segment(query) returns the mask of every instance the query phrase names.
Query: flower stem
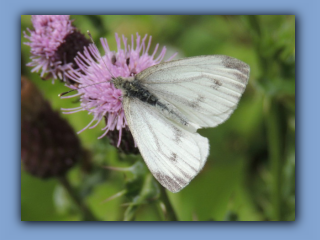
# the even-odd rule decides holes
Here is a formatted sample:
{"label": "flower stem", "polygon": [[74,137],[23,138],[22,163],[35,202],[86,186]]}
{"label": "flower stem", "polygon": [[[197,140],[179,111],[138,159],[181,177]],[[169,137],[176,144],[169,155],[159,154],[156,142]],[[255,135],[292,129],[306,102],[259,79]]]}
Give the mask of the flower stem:
{"label": "flower stem", "polygon": [[83,220],[86,221],[99,221],[92,213],[90,210],[76,193],[75,191],[70,184],[68,180],[65,176],[61,176],[63,177],[59,177],[59,179],[61,183],[67,191],[72,199],[76,203],[83,215]]}
{"label": "flower stem", "polygon": [[166,191],[164,187],[162,186],[160,186],[161,191],[161,195],[160,199],[163,203],[166,209],[165,215],[167,220],[170,221],[178,221],[178,219],[175,212],[173,207],[169,199]]}
{"label": "flower stem", "polygon": [[282,158],[283,142],[283,138],[282,134],[283,130],[280,125],[281,121],[280,120],[280,114],[279,103],[275,100],[270,98],[266,101],[268,101],[268,109],[266,117],[266,121],[268,140],[268,145],[270,160],[270,164],[272,177],[272,181],[271,200],[273,208],[272,216],[272,220],[277,221],[282,221],[281,206],[282,202],[281,197],[282,183],[281,179],[282,171]]}

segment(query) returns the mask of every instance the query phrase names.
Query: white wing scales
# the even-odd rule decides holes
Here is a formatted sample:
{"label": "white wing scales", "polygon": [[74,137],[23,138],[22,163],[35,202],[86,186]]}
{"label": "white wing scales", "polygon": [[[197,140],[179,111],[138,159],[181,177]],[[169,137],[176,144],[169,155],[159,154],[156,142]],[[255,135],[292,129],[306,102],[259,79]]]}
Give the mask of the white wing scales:
{"label": "white wing scales", "polygon": [[203,127],[214,127],[223,122],[229,117],[236,107],[248,81],[250,69],[248,65],[236,59],[225,56],[218,55],[214,56],[204,56],[188,58],[169,62],[156,65],[147,69],[136,76],[149,90],[160,98],[162,98],[174,105],[191,121]]}
{"label": "white wing scales", "polygon": [[197,174],[202,168],[207,158],[209,151],[208,139],[201,136],[197,133],[192,133],[182,128],[177,124],[171,121],[166,118],[152,106],[134,98],[124,98],[123,105],[129,127],[143,157],[148,167],[154,176],[161,184],[172,192],[177,192],[187,185]]}

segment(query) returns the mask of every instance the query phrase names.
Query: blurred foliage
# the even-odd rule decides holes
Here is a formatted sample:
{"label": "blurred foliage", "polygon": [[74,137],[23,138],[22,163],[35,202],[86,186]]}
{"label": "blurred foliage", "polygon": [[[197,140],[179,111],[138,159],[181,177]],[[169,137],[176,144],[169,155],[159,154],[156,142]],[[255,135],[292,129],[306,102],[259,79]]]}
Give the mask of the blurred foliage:
{"label": "blurred foliage", "polygon": [[[164,192],[147,169],[140,156],[126,156],[120,153],[104,139],[97,139],[102,133],[103,124],[93,129],[87,130],[79,135],[83,145],[90,152],[91,162],[81,164],[71,170],[67,177],[81,199],[98,219],[104,221],[130,220],[145,221],[173,220],[188,221],[294,221],[295,217],[295,16],[158,16],[70,16],[75,26],[83,33],[90,31],[100,49],[99,37],[106,37],[112,49],[116,49],[114,33],[122,34],[128,37],[137,32],[142,36],[147,33],[153,37],[151,52],[157,43],[168,48],[167,57],[178,51],[176,59],[188,56],[219,54],[228,55],[250,64],[251,72],[249,83],[237,109],[228,121],[216,128],[200,130],[200,134],[210,139],[210,155],[204,168],[192,182],[179,193]],[[65,189],[58,180],[39,180],[22,171],[21,180],[21,219],[25,221],[76,221],[83,220],[81,212]],[[67,89],[62,83],[41,80],[37,73],[31,73],[29,68],[25,66],[30,56],[30,48],[22,43],[28,41],[22,36],[21,43],[21,72],[34,82],[54,109],[73,107],[79,104],[73,100],[62,100],[56,96]],[[69,115],[62,115],[78,132],[92,120],[84,111]],[[21,16],[21,33],[31,27],[31,16]],[[122,168],[122,170],[107,169],[103,166]],[[118,197],[112,198],[116,193]]]}

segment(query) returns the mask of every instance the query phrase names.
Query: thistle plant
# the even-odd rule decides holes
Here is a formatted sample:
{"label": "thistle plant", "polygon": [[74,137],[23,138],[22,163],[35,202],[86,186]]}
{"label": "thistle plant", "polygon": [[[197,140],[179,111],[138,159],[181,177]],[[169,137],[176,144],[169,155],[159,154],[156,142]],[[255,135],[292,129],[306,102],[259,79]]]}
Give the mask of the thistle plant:
{"label": "thistle plant", "polygon": [[21,157],[25,170],[39,178],[59,177],[65,175],[65,173],[77,163],[83,154],[83,151],[78,137],[74,132],[70,125],[66,121],[60,117],[58,112],[52,110],[50,105],[43,97],[31,81],[24,77],[21,77]]}
{"label": "thistle plant", "polygon": [[41,71],[41,77],[47,79],[51,78],[56,79],[58,78],[68,83],[70,83],[65,75],[66,71],[70,68],[75,67],[74,57],[75,57],[78,51],[82,51],[84,46],[89,45],[89,40],[74,27],[70,19],[69,15],[33,15],[32,18],[33,30],[28,29],[29,35],[24,31],[24,37],[28,39],[31,42],[25,42],[26,45],[30,46],[31,50],[31,61],[26,66],[33,67],[32,72],[36,72]]}

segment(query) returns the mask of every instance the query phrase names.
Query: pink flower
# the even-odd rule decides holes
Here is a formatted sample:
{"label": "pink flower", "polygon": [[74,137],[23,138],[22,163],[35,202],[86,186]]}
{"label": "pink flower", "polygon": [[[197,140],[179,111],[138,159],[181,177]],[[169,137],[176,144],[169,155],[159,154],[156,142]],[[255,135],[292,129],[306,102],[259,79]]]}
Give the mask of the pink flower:
{"label": "pink flower", "polygon": [[[131,47],[128,43],[127,40],[123,35],[122,40],[125,49],[121,49],[121,40],[116,33],[117,52],[110,50],[106,39],[101,38],[101,42],[106,55],[101,56],[95,44],[91,44],[84,50],[83,54],[79,53],[75,60],[80,69],[74,69],[68,72],[68,77],[79,84],[78,87],[70,86],[70,88],[77,89],[78,93],[70,97],[80,96],[81,107],[70,109],[61,109],[69,113],[73,113],[86,110],[93,115],[92,121],[85,127],[79,133],[88,128],[95,128],[102,119],[106,118],[106,125],[102,130],[105,132],[99,138],[103,137],[110,131],[119,130],[117,146],[121,143],[122,129],[128,129],[121,100],[122,96],[121,90],[115,88],[110,81],[113,77],[126,77],[133,76],[147,68],[161,62],[165,55],[166,50],[165,46],[156,58],[154,58],[160,44],[156,45],[155,49],[151,55],[147,54],[151,43],[151,35],[149,38],[147,46],[146,43],[147,35],[142,39],[137,33],[136,44],[134,48],[134,39],[132,35],[131,40]],[[175,54],[167,60],[172,60]]]}
{"label": "pink flower", "polygon": [[34,67],[31,72],[37,72],[41,69],[41,78],[48,73],[48,77],[59,78],[65,80],[64,75],[65,71],[74,65],[73,60],[77,53],[90,43],[88,39],[87,39],[72,26],[72,22],[69,18],[69,15],[32,15],[33,30],[28,29],[30,36],[24,32],[24,37],[30,40],[30,42],[23,43],[31,47],[31,62],[26,65],[32,67]]}

